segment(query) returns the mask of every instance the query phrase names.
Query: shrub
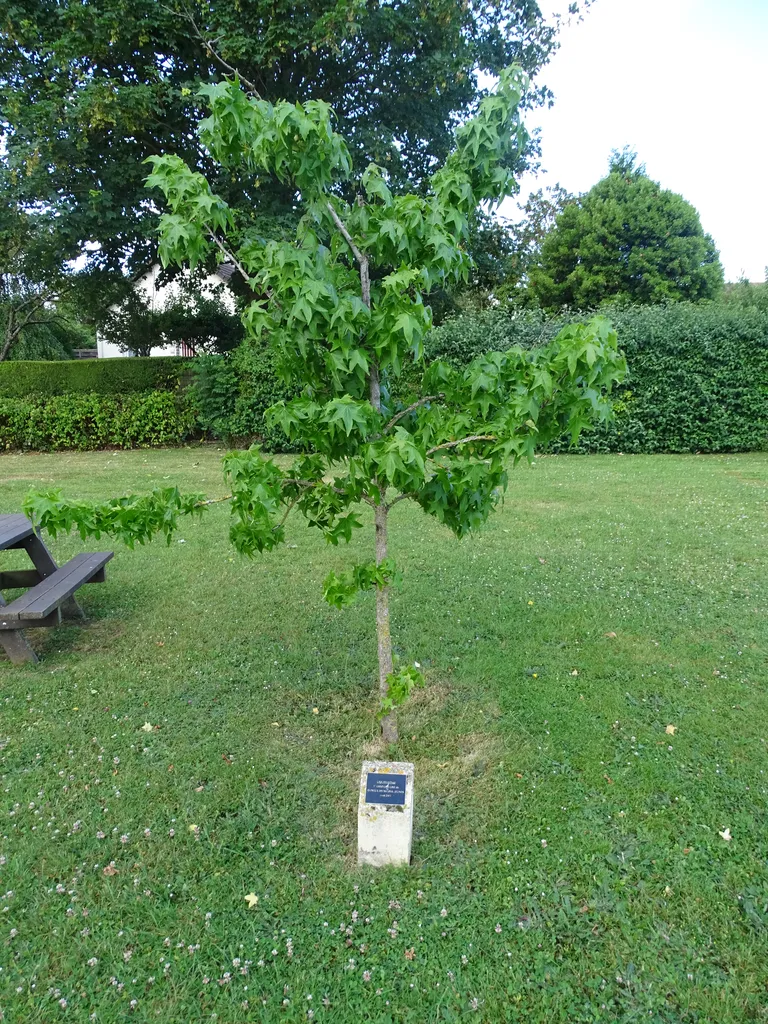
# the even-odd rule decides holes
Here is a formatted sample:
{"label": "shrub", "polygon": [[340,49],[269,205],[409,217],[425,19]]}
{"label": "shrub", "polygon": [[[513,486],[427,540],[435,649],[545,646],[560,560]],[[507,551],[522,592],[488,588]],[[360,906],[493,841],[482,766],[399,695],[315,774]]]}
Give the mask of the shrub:
{"label": "shrub", "polygon": [[136,392],[173,391],[180,386],[188,361],[180,357],[110,359],[43,361],[10,361],[0,363],[0,398],[43,397],[74,394],[123,395]]}
{"label": "shrub", "polygon": [[170,445],[178,444],[197,435],[196,422],[189,401],[184,394],[174,394],[168,391],[151,391],[142,393],[128,393],[122,396],[107,396],[95,394],[75,394],[36,398],[7,398],[0,396],[0,449],[24,449],[40,451],[89,450],[112,447],[127,448]]}
{"label": "shrub", "polygon": [[255,440],[271,451],[296,451],[280,428],[269,425],[265,419],[266,410],[278,401],[292,397],[295,392],[281,381],[277,373],[273,355],[268,346],[249,341],[231,355],[223,356],[212,355],[198,358],[191,363],[192,384],[190,390],[191,401],[200,426],[207,432],[230,443]]}

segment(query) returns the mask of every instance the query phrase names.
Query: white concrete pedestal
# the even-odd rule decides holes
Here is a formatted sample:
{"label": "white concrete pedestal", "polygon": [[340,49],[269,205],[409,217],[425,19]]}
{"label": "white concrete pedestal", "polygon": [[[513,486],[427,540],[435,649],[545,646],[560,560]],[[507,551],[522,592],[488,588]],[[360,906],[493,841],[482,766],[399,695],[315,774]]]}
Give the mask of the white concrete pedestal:
{"label": "white concrete pedestal", "polygon": [[406,865],[410,863],[412,840],[414,781],[414,766],[409,762],[363,762],[360,785],[358,819],[358,863],[379,867],[387,865]]}

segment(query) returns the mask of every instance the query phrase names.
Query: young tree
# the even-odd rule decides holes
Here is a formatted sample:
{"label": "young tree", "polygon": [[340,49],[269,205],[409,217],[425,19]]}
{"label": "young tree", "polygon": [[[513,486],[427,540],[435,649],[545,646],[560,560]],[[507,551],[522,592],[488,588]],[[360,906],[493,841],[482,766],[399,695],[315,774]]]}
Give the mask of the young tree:
{"label": "young tree", "polygon": [[644,166],[636,164],[636,154],[626,150],[612,154],[609,174],[582,197],[565,205],[541,247],[539,260],[530,273],[530,292],[544,308],[555,309],[565,306],[589,309],[610,298],[633,302],[652,303],[681,299],[694,301],[715,297],[722,287],[723,271],[713,239],[704,233],[697,210],[680,195],[663,189],[646,175]]}
{"label": "young tree", "polygon": [[[287,469],[254,449],[224,457],[234,516],[230,539],[246,556],[265,551],[284,541],[287,516],[295,508],[333,544],[348,540],[361,524],[361,503],[373,511],[375,557],[341,575],[330,573],[323,586],[327,601],[341,608],[363,590],[375,590],[382,733],[387,741],[397,740],[395,709],[419,678],[415,668],[394,669],[388,599],[397,571],[388,549],[390,515],[399,501],[412,500],[461,538],[482,524],[505,492],[508,463],[532,456],[536,445],[568,430],[573,435],[611,410],[607,395],[625,368],[613,332],[604,318],[566,329],[543,350],[488,353],[460,372],[439,361],[425,368],[421,392],[396,401],[391,386],[406,362],[422,359],[423,340],[432,320],[423,296],[468,271],[464,240],[478,203],[497,203],[515,187],[509,167],[526,139],[517,113],[526,77],[515,67],[502,73],[497,91],[483,100],[476,117],[457,129],[454,148],[423,194],[392,194],[384,169],[370,163],[353,202],[339,199],[339,184],[348,180],[352,164],[344,140],[333,131],[331,109],[323,102],[272,104],[245,94],[236,81],[205,87],[212,114],[200,124],[200,139],[211,157],[234,174],[273,176],[292,189],[302,214],[294,241],[263,239],[253,227],[240,228],[228,205],[177,156],[154,157],[149,184],[162,189],[170,209],[161,218],[160,254],[165,262],[199,264],[215,247],[227,263],[235,265],[257,297],[244,312],[244,326],[253,339],[268,338],[284,378],[302,390],[296,398],[276,404],[270,416],[303,451]],[[27,509],[44,528],[77,526],[84,532],[106,531],[140,542],[159,529],[170,536],[179,514],[206,507],[201,499],[172,490],[97,506],[65,502],[56,493],[30,498]]]}

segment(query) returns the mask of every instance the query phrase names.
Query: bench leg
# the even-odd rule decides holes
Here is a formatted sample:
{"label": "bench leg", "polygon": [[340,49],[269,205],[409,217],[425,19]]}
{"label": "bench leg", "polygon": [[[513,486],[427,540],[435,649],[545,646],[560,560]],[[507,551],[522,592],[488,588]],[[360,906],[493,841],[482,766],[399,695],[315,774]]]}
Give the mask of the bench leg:
{"label": "bench leg", "polygon": [[74,596],[70,596],[61,606],[61,612],[64,617],[85,620],[86,616],[82,608]]}
{"label": "bench leg", "polygon": [[29,644],[21,630],[10,630],[8,631],[0,631],[0,645],[4,650],[13,664],[18,665],[25,663],[37,664],[39,659]]}
{"label": "bench leg", "polygon": [[[38,659],[34,651],[28,642],[22,630],[1,630],[0,635],[0,645],[5,651],[12,664],[38,663]],[[4,607],[7,603],[0,593],[0,608]]]}

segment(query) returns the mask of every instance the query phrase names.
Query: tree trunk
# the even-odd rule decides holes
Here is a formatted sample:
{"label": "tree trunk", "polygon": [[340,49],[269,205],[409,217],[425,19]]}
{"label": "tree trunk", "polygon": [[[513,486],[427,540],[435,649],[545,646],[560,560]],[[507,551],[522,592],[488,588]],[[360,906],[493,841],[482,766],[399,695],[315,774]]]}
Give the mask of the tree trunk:
{"label": "tree trunk", "polygon": [[7,360],[12,345],[18,332],[15,329],[15,320],[12,302],[8,303],[8,318],[6,322],[4,334],[3,344],[0,350],[0,362]]}
{"label": "tree trunk", "polygon": [[[389,617],[389,586],[383,586],[376,589],[376,614],[380,697],[383,701],[388,695],[388,677],[393,671],[393,661]],[[375,548],[377,566],[387,557],[387,522],[388,510],[382,496],[380,503],[375,506]],[[396,712],[392,711],[381,719],[382,737],[389,743],[395,743],[398,739]]]}
{"label": "tree trunk", "polygon": [[[388,695],[388,677],[393,671],[393,661],[389,619],[389,586],[383,586],[376,589],[376,615],[380,697],[383,701]],[[359,265],[362,301],[367,308],[371,309],[370,279],[368,259],[357,246],[330,202],[328,208],[333,220],[345,239]],[[380,488],[378,480],[373,480],[378,494],[378,502],[374,505],[375,515],[375,542],[376,564],[380,564],[387,558],[387,523],[386,486]],[[376,411],[381,412],[381,394],[379,370],[375,357],[371,352],[369,378],[370,402]],[[393,711],[381,719],[382,734],[385,741],[392,743],[398,740],[396,713]]]}

